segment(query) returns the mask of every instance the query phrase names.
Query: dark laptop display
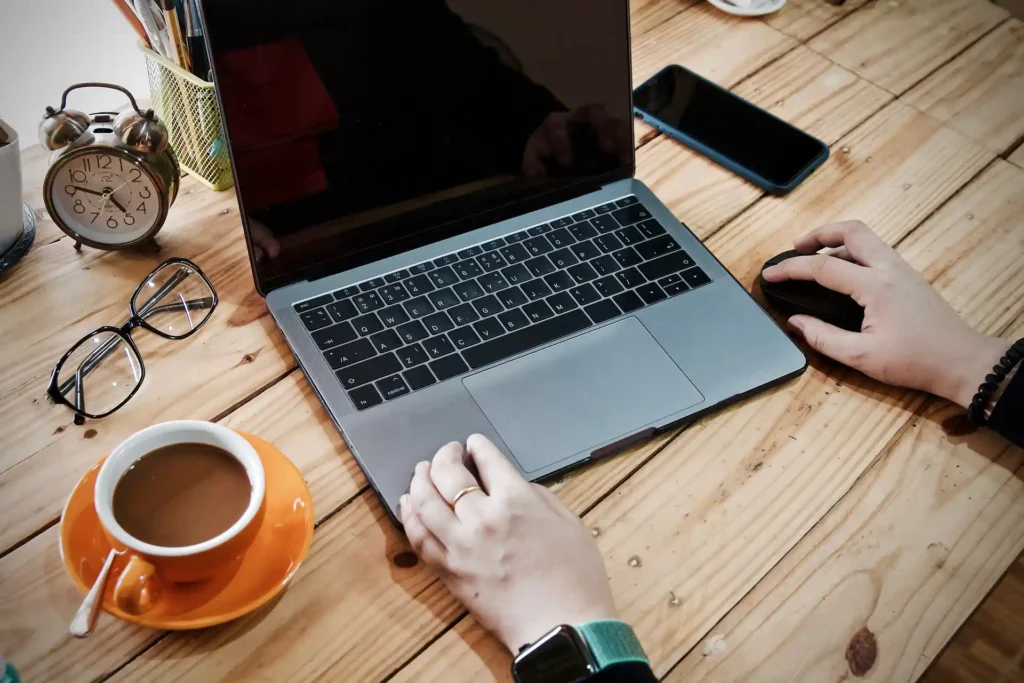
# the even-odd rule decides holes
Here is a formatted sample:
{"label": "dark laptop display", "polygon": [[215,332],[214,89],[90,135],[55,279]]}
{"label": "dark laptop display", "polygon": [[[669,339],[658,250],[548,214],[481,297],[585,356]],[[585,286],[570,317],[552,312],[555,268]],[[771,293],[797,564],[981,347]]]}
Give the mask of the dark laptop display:
{"label": "dark laptop display", "polygon": [[631,176],[633,168],[627,6],[619,0],[204,0],[204,16],[258,288],[262,293],[300,279],[311,279],[356,266],[594,189],[612,180]]}

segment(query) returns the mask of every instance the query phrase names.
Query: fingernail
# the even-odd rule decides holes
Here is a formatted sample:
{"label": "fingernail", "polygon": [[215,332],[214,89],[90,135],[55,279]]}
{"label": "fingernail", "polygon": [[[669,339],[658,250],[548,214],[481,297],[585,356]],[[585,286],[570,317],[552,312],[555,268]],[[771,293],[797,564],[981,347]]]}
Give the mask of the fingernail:
{"label": "fingernail", "polygon": [[405,494],[401,496],[399,503],[401,508],[406,508],[409,502],[409,494]]}
{"label": "fingernail", "polygon": [[804,327],[804,323],[801,319],[797,318],[789,318],[788,324],[793,328],[801,332],[803,332]]}

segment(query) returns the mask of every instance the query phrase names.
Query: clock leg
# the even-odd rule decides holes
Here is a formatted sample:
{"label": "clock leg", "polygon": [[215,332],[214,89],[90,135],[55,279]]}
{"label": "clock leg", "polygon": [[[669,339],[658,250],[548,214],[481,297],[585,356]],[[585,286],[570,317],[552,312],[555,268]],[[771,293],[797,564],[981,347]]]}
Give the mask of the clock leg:
{"label": "clock leg", "polygon": [[155,252],[161,252],[161,245],[157,241],[155,237],[151,237],[149,243],[149,247]]}
{"label": "clock leg", "polygon": [[82,243],[78,241],[76,241],[74,245],[74,249],[77,251],[81,251]]}

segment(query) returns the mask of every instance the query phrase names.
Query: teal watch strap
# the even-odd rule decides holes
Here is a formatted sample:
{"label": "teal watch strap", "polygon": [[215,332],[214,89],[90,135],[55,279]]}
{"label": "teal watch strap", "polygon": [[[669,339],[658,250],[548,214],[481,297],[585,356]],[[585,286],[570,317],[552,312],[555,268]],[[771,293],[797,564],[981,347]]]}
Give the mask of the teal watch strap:
{"label": "teal watch strap", "polygon": [[590,649],[599,671],[617,663],[634,662],[650,663],[632,628],[628,623],[618,620],[597,620],[574,626],[575,630],[580,634]]}

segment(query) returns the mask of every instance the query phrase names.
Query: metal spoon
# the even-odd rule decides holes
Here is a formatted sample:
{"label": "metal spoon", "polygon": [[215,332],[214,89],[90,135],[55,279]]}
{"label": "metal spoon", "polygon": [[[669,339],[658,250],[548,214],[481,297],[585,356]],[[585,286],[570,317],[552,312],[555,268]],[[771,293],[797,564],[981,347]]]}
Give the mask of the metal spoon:
{"label": "metal spoon", "polygon": [[107,578],[117,551],[111,550],[93,585],[83,600],[69,627],[70,634],[78,638],[84,638],[90,635],[95,625],[105,588]]}

